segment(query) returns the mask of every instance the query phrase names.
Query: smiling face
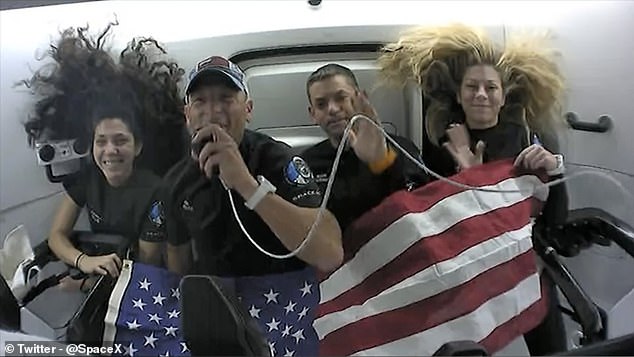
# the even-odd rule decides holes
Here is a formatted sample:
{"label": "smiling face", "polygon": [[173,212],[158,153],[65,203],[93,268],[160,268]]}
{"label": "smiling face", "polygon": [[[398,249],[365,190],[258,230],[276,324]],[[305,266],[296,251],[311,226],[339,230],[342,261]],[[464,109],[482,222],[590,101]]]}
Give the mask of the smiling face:
{"label": "smiling face", "polygon": [[348,122],[354,113],[353,98],[359,92],[347,77],[341,75],[333,75],[312,83],[308,89],[309,97],[310,101],[309,112],[311,119],[323,129],[331,140],[339,142],[342,137]]}
{"label": "smiling face", "polygon": [[457,98],[458,103],[462,106],[468,126],[473,129],[483,129],[492,127],[496,125],[498,121],[498,115],[502,106],[504,105],[504,94],[500,75],[493,66],[487,65],[475,65],[467,69],[463,78]]}
{"label": "smiling face", "polygon": [[188,97],[188,103],[185,107],[185,112],[189,131],[192,134],[205,126],[213,123],[218,125],[228,132],[231,137],[239,144],[243,136],[246,125],[250,118],[253,106],[252,100],[249,99],[243,91],[241,91],[229,82],[226,78],[216,76],[209,78],[192,90]]}
{"label": "smiling face", "polygon": [[132,174],[134,161],[141,151],[142,145],[135,138],[129,127],[120,118],[106,118],[101,120],[95,128],[93,144],[93,158],[96,164],[102,172],[107,181],[111,186],[116,187],[123,185]]}

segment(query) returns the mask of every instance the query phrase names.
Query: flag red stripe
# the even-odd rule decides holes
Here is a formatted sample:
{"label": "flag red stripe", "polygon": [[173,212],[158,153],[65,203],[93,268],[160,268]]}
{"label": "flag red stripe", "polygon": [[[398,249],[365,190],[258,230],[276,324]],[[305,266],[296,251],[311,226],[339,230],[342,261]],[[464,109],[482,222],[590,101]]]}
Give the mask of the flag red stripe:
{"label": "flag red stripe", "polygon": [[548,309],[548,302],[550,297],[543,281],[544,277],[541,275],[541,294],[542,298],[513,318],[505,323],[499,326],[488,336],[480,342],[486,349],[489,354],[495,353],[506,346],[516,338],[530,331],[541,323],[545,317]]}
{"label": "flag red stripe", "polygon": [[511,289],[523,280],[536,272],[534,251],[530,250],[511,261],[497,266],[462,285],[429,298],[401,308],[358,320],[331,333],[323,338],[320,345],[320,355],[348,355],[407,337],[469,313],[490,299]]}
{"label": "flag red stripe", "polygon": [[320,305],[317,315],[318,317],[347,308],[348,306],[361,304],[369,298],[378,294],[387,288],[423,270],[436,263],[450,259],[458,255],[467,249],[508,231],[519,229],[529,223],[528,214],[531,208],[531,200],[525,200],[510,206],[491,211],[484,215],[471,217],[462,221],[440,234],[433,236],[426,237],[413,245],[391,262],[369,276],[360,284],[348,290],[336,298]]}
{"label": "flag red stripe", "polygon": [[[349,260],[370,238],[375,236],[401,217],[410,212],[424,212],[440,201],[445,198],[463,191],[465,189],[439,181],[435,181],[410,192],[404,191],[397,191],[380,204],[364,214],[347,229],[343,242],[345,255],[344,261]],[[482,186],[493,185],[515,176],[514,168],[508,159],[471,168],[449,178],[454,181],[473,186]]]}

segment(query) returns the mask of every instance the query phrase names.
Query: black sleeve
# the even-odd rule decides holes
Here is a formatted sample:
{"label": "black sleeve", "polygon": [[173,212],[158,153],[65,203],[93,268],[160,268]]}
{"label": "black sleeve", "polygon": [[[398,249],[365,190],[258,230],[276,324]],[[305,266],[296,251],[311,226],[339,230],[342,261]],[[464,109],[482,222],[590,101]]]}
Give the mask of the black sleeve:
{"label": "black sleeve", "polygon": [[190,241],[191,238],[188,230],[181,213],[182,206],[187,205],[187,201],[181,203],[178,189],[174,187],[174,183],[170,184],[170,181],[163,181],[163,189],[165,193],[165,204],[164,208],[165,218],[164,226],[165,224],[166,241],[170,244],[175,246],[184,244]]}
{"label": "black sleeve", "polygon": [[[549,194],[539,219],[542,223],[548,226],[557,226],[566,223],[569,205],[569,201],[565,182],[550,187]],[[558,154],[558,143],[555,135],[543,137],[537,136],[547,150],[554,154]],[[551,176],[551,180],[563,178],[563,175]]]}
{"label": "black sleeve", "polygon": [[[568,196],[565,182],[550,187],[549,195],[542,211],[541,218],[546,225],[551,226],[558,226],[566,223],[568,211]],[[552,176],[552,180],[558,179],[563,177],[563,175]]]}
{"label": "black sleeve", "polygon": [[320,206],[322,199],[322,193],[315,181],[313,173],[304,159],[300,156],[291,154],[290,149],[280,145],[273,149],[268,161],[268,165],[265,164],[264,175],[277,189],[276,193],[283,198],[288,201],[299,206],[306,207],[315,208]]}
{"label": "black sleeve", "polygon": [[166,240],[166,233],[165,196],[164,191],[160,185],[157,185],[152,195],[149,206],[142,216],[140,235],[139,239],[148,242],[162,242]]}
{"label": "black sleeve", "polygon": [[[456,174],[456,164],[450,153],[444,147],[435,145],[425,136],[423,140],[422,157],[424,164],[432,171],[443,177],[448,177]],[[425,173],[428,177],[430,181],[435,180],[437,178]],[[441,144],[448,140],[445,135],[440,142]]]}
{"label": "black sleeve", "polygon": [[90,182],[88,173],[85,170],[74,175],[70,176],[63,180],[62,184],[66,192],[71,198],[77,206],[82,207],[86,204],[86,195]]}
{"label": "black sleeve", "polygon": [[[409,189],[418,187],[427,183],[430,181],[429,177],[423,169],[419,167],[413,162],[402,152],[389,142],[388,145],[397,152],[397,157],[392,165],[380,174],[384,182],[384,186],[389,191],[388,194],[407,188]],[[412,156],[421,162],[420,151],[412,141],[402,137],[392,137],[396,142]]]}

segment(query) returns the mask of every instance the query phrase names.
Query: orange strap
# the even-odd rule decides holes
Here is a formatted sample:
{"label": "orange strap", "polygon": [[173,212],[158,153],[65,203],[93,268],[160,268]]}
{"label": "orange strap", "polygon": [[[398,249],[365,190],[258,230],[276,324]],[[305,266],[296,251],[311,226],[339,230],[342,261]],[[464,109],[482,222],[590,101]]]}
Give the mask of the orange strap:
{"label": "orange strap", "polygon": [[370,171],[374,174],[380,174],[388,168],[393,164],[397,157],[397,153],[390,147],[388,147],[386,155],[381,159],[376,161],[369,164]]}

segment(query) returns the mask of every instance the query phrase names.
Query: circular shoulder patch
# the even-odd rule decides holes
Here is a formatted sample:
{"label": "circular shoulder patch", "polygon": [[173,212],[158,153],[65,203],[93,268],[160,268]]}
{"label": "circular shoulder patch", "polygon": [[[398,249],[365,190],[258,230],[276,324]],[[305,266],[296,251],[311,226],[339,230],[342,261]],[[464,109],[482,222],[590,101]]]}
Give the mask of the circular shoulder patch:
{"label": "circular shoulder patch", "polygon": [[284,175],[287,181],[292,184],[297,185],[305,185],[309,183],[313,180],[313,175],[310,169],[306,163],[301,157],[295,156],[287,164],[284,169]]}
{"label": "circular shoulder patch", "polygon": [[150,208],[149,217],[152,223],[153,223],[157,226],[161,226],[163,224],[164,220],[164,214],[163,205],[161,201],[155,201]]}

